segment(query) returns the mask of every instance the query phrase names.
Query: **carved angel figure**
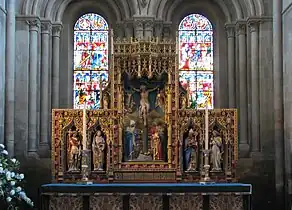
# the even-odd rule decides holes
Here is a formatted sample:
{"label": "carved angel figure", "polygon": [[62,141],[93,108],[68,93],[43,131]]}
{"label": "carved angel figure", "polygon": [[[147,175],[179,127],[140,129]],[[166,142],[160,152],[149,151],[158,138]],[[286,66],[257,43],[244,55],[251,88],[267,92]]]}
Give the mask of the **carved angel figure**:
{"label": "carved angel figure", "polygon": [[77,135],[78,133],[78,131],[73,131],[70,129],[68,133],[68,137],[67,142],[68,140],[68,155],[69,153],[68,162],[69,162],[68,167],[69,171],[72,171],[79,170],[80,166],[81,150],[81,144],[80,140]]}
{"label": "carved angel figure", "polygon": [[105,154],[105,150],[106,144],[105,140],[102,136],[102,134],[100,130],[97,131],[92,144],[93,160],[94,170],[104,170]]}
{"label": "carved angel figure", "polygon": [[164,109],[165,101],[165,95],[163,90],[158,90],[155,103],[155,107],[160,107],[158,108]]}
{"label": "carved angel figure", "polygon": [[222,154],[221,150],[222,144],[222,138],[220,137],[220,133],[218,131],[214,130],[213,133],[213,137],[211,142],[212,146],[211,151],[211,155],[212,171],[220,171],[222,170],[221,165],[221,158]]}

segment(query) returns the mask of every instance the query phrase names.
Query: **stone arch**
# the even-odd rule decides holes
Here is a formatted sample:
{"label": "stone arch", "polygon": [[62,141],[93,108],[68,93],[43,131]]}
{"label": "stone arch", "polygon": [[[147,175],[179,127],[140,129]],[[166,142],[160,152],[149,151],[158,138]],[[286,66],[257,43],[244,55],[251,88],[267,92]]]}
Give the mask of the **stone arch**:
{"label": "stone arch", "polygon": [[[196,2],[180,0],[161,0],[154,6],[158,9],[156,9],[155,14],[158,19],[163,19],[168,21],[170,20],[174,10],[177,10],[178,7],[181,8],[198,5],[209,5],[204,7],[204,10],[209,10],[214,7],[214,3],[212,3],[208,1],[196,1]],[[215,7],[219,7],[221,11],[225,14],[225,17],[227,21],[231,21],[232,17],[232,16],[236,16],[232,19],[237,19],[242,16],[241,14],[241,10],[235,8],[241,8],[236,4],[232,4],[231,8],[230,10],[230,6],[225,4],[223,0],[217,0],[216,3],[217,3]]]}

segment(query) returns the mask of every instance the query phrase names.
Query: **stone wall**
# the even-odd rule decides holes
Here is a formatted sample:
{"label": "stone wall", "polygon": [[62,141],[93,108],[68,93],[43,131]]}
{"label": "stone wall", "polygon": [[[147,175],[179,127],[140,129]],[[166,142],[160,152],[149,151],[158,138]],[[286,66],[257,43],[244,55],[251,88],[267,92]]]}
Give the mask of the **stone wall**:
{"label": "stone wall", "polygon": [[[4,138],[10,153],[20,157],[28,178],[29,193],[37,200],[37,187],[42,183],[50,182],[50,168],[50,114],[52,108],[72,108],[72,26],[79,16],[87,12],[96,12],[105,17],[115,31],[115,37],[145,37],[154,36],[175,38],[178,23],[185,15],[198,12],[209,18],[214,25],[215,35],[214,59],[215,73],[215,108],[239,108],[239,139],[240,159],[238,165],[238,176],[240,181],[252,183],[254,187],[254,209],[274,209],[276,192],[281,197],[281,189],[286,185],[286,192],[291,188],[289,179],[284,180],[284,176],[291,177],[290,144],[292,133],[291,83],[292,77],[290,53],[292,44],[290,24],[292,18],[289,0],[283,1],[283,10],[281,4],[277,19],[274,11],[274,28],[271,15],[272,0],[253,1],[221,1],[217,4],[207,1],[146,1],[146,6],[141,1],[135,1],[128,4],[123,1],[105,1],[102,5],[90,0],[80,2],[76,1],[17,1],[8,0],[9,4],[4,5],[5,0],[0,0],[0,58],[6,60],[6,64],[0,61],[0,92],[0,144]],[[283,52],[281,46],[281,27],[275,32],[276,27],[282,26],[283,17]],[[283,117],[285,124],[285,143],[283,139]],[[6,20],[13,24],[6,25]],[[278,74],[283,67],[283,74]],[[284,117],[282,106],[284,100]],[[274,9],[278,7],[275,2]],[[5,43],[9,46],[5,49]]]}

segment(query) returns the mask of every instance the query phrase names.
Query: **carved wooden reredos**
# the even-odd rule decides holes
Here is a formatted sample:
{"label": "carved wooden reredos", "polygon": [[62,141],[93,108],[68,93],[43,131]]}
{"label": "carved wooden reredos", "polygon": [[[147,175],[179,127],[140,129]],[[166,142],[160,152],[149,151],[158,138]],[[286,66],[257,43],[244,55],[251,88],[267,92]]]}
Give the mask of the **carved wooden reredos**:
{"label": "carved wooden reredos", "polygon": [[[101,109],[95,110],[86,110],[87,128],[86,134],[87,138],[86,147],[90,150],[88,174],[90,180],[96,182],[147,182],[152,181],[163,182],[200,181],[205,175],[204,167],[205,131],[205,110],[191,109],[184,105],[186,91],[180,86],[178,68],[178,54],[176,42],[172,40],[161,40],[154,38],[150,40],[115,40],[112,51],[108,85],[101,93]],[[53,180],[57,182],[74,182],[82,179],[81,164],[83,158],[81,154],[82,146],[83,126],[82,122],[83,110],[65,109],[57,109],[53,111],[52,132],[52,172]],[[237,114],[235,109],[209,110],[209,148],[213,154],[218,154],[209,158],[210,168],[210,178],[215,181],[235,181],[235,166],[237,159]]]}

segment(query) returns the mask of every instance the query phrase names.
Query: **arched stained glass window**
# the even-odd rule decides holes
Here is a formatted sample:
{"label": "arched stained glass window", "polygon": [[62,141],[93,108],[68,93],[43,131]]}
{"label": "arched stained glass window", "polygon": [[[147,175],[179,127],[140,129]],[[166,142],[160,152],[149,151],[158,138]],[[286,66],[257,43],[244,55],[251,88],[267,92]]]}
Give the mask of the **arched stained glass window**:
{"label": "arched stained glass window", "polygon": [[106,86],[108,81],[108,45],[109,29],[108,24],[104,18],[97,14],[90,13],[82,16],[78,19],[74,26],[74,91],[73,95],[74,105],[74,109],[82,109],[85,105],[87,109],[98,109],[100,106],[100,90]]}
{"label": "arched stained glass window", "polygon": [[187,16],[180,22],[179,27],[179,60],[180,82],[182,86],[186,89],[189,95],[189,107],[199,109],[205,108],[206,100],[207,100],[208,108],[213,109],[214,101],[213,97],[214,93],[213,88],[213,31],[212,26],[209,20],[205,17],[199,14],[192,14]]}

